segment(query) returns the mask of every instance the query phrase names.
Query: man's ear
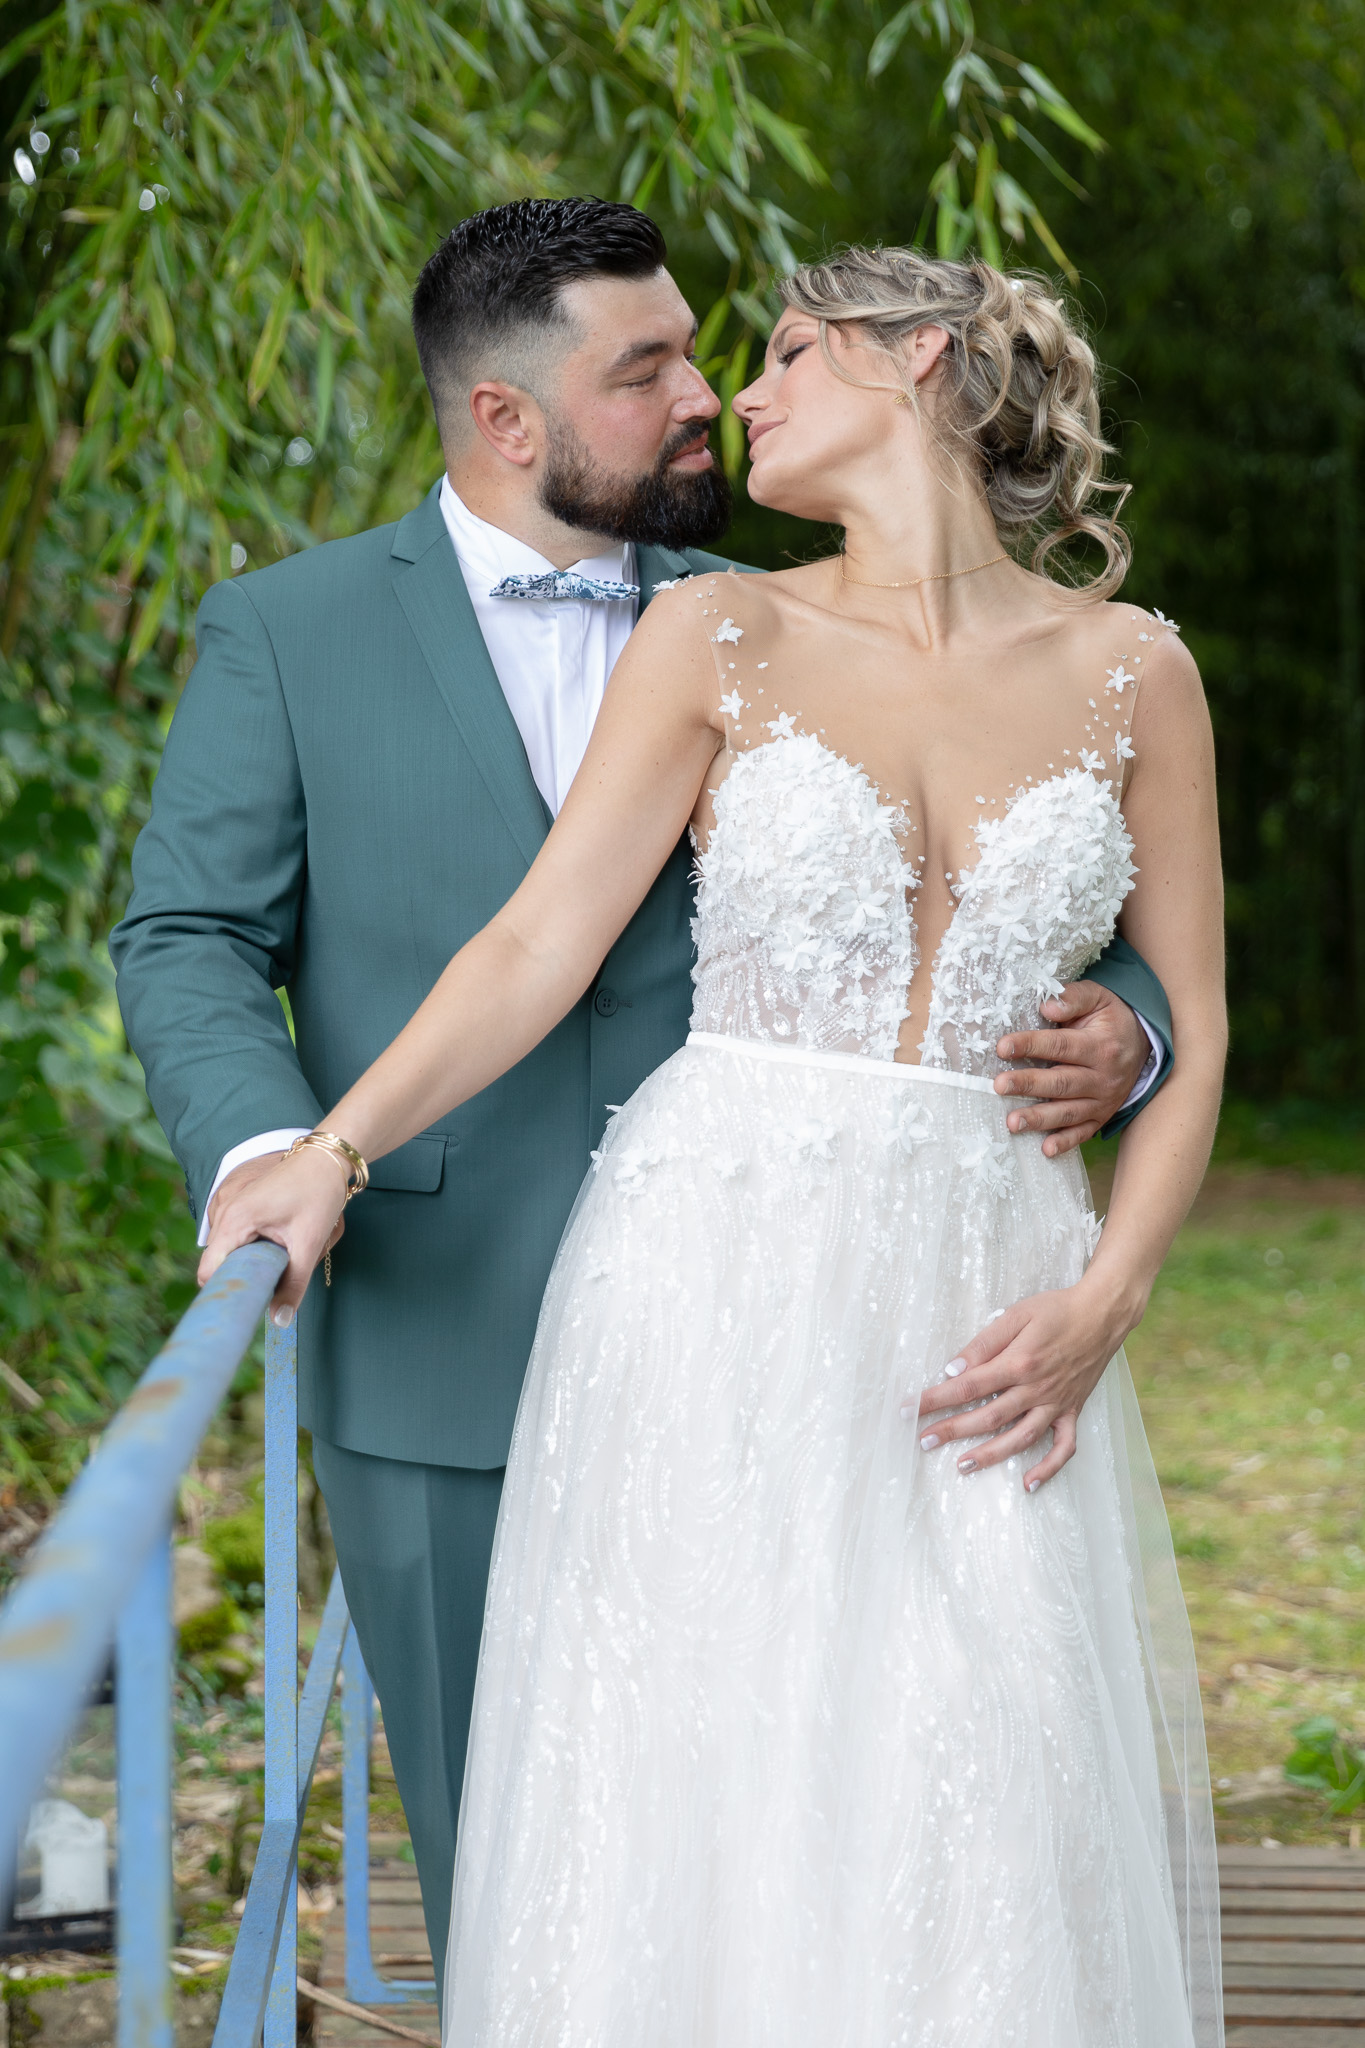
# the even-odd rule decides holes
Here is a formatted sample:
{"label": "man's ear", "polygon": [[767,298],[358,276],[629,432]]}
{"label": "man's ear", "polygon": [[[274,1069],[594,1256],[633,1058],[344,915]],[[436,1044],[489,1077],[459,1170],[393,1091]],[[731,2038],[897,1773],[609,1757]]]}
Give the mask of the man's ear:
{"label": "man's ear", "polygon": [[482,381],[474,386],[469,395],[469,412],[477,431],[499,456],[518,467],[530,467],[544,445],[545,431],[544,415],[536,399],[523,388],[509,383]]}

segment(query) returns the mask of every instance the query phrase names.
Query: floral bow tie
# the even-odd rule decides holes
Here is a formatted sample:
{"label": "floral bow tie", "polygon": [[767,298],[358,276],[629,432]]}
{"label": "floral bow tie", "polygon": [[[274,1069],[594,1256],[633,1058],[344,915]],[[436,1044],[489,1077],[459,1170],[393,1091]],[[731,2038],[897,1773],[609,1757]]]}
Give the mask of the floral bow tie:
{"label": "floral bow tie", "polygon": [[639,586],[614,580],[587,577],[572,571],[552,571],[534,575],[507,575],[488,594],[493,597],[540,600],[594,600],[614,602],[637,598]]}

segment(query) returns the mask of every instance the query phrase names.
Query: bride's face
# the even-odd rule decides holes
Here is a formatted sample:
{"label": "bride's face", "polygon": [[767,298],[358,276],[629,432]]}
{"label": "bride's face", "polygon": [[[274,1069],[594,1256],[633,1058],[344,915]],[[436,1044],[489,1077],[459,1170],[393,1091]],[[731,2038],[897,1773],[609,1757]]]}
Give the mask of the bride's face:
{"label": "bride's face", "polygon": [[901,433],[920,431],[913,411],[897,404],[894,388],[858,388],[873,383],[890,387],[894,373],[884,356],[862,345],[857,327],[828,326],[830,353],[856,384],[835,373],[820,346],[818,321],[789,309],[770,338],[761,375],[734,399],[734,410],[748,428],[751,465],[747,489],[754,502],[807,519],[839,521],[850,494],[887,467]]}

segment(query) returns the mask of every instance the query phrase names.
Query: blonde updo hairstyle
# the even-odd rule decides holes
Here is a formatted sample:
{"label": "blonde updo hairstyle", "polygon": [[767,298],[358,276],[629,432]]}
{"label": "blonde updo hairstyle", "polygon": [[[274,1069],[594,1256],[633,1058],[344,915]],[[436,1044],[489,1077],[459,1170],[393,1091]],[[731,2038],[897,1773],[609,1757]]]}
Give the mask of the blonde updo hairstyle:
{"label": "blonde updo hairstyle", "polygon": [[967,463],[983,487],[1003,543],[1017,554],[1031,546],[1031,570],[1052,575],[1052,553],[1074,537],[1088,536],[1103,548],[1106,565],[1090,580],[1068,577],[1068,586],[1090,602],[1111,596],[1124,580],[1132,553],[1118,518],[1130,486],[1103,479],[1103,458],[1113,450],[1101,435],[1097,362],[1075,319],[1046,280],[1028,272],[1003,273],[985,262],[937,259],[909,249],[851,247],[823,262],[804,266],[777,287],[785,305],[819,321],[821,350],[831,370],[847,382],[859,384],[830,349],[828,328],[857,324],[869,346],[889,357],[895,384],[866,383],[863,388],[897,390],[920,411],[915,388],[899,375],[908,338],[920,327],[933,324],[948,331],[943,377],[930,422],[937,444],[952,463]]}

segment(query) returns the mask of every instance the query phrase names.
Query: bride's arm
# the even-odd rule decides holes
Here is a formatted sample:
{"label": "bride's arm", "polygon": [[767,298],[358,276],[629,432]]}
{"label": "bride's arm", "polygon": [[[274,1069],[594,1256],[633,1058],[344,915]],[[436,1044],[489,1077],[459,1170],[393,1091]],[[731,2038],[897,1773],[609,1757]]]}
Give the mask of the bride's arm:
{"label": "bride's arm", "polygon": [[1074,1452],[1078,1412],[1116,1350],[1143,1315],[1157,1273],[1199,1187],[1208,1159],[1217,1118],[1226,1048],[1222,899],[1211,727],[1197,669],[1184,645],[1168,634],[1149,655],[1133,721],[1134,762],[1123,805],[1139,876],[1120,921],[1121,930],[1150,964],[1170,995],[1176,1062],[1172,1077],[1152,1106],[1123,1133],[1109,1210],[1099,1247],[1079,1285],[1023,1300],[977,1336],[948,1367],[946,1383],[927,1390],[917,1410],[921,1439],[930,1450],[981,1433],[982,1413],[937,1419],[937,1410],[996,1395],[990,1421],[1001,1433],[967,1455],[970,1471],[1030,1449],[1051,1426],[1055,1443],[1046,1457],[1023,1474],[1029,1488],[1054,1475]]}
{"label": "bride's arm", "polygon": [[[613,673],[580,770],[544,846],[520,887],[500,912],[456,954],[408,1024],[321,1122],[371,1161],[402,1144],[500,1077],[552,1030],[585,991],[679,841],[724,734],[718,723],[716,674],[707,641],[681,592],[655,600],[632,635]],[[298,1305],[318,1258],[335,1230],[345,1188],[336,1159],[311,1146],[284,1160],[219,1211],[199,1272],[203,1282],[236,1246],[262,1236],[286,1246],[291,1260],[275,1297],[275,1310]]]}

